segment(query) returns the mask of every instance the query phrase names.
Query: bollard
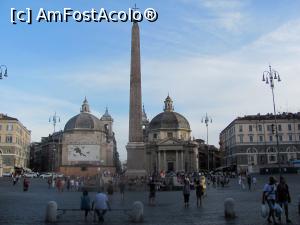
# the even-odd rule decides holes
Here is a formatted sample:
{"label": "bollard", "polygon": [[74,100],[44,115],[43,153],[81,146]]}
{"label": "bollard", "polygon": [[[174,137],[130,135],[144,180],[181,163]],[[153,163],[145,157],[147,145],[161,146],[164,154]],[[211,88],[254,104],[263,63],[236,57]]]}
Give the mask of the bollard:
{"label": "bollard", "polygon": [[47,203],[46,214],[46,219],[45,217],[46,222],[48,222],[52,223],[57,221],[57,203],[54,201],[50,201]]}
{"label": "bollard", "polygon": [[234,199],[232,198],[226,198],[224,202],[224,210],[225,218],[230,219],[235,218],[234,203]]}
{"label": "bollard", "polygon": [[142,202],[138,201],[137,201],[133,203],[133,207],[131,211],[128,213],[129,217],[129,219],[133,222],[137,222],[135,223],[142,222],[143,222],[144,207]]}

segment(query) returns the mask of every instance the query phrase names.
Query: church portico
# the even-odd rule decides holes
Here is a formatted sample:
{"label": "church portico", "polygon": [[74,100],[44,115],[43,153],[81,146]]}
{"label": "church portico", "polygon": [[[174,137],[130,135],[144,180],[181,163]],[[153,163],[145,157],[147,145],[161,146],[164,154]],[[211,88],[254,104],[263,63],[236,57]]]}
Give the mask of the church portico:
{"label": "church portico", "polygon": [[179,142],[175,144],[174,140],[165,140],[165,142],[170,144],[160,143],[154,143],[146,145],[147,154],[146,161],[147,165],[147,169],[149,173],[154,172],[158,172],[162,171],[169,172],[174,171],[172,172],[185,171],[193,171],[197,170],[197,157],[195,157],[196,154],[193,148],[195,146],[187,146],[185,142]]}

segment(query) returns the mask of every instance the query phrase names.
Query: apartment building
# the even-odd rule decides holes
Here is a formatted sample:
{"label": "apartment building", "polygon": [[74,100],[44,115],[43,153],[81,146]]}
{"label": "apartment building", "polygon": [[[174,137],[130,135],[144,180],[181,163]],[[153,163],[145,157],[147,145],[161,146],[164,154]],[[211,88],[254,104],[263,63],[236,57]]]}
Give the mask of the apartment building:
{"label": "apartment building", "polygon": [[4,114],[0,113],[0,177],[4,173],[11,173],[15,171],[15,169],[20,169],[27,168],[29,163],[29,149],[31,137],[31,132],[16,118],[11,117]]}
{"label": "apartment building", "polygon": [[290,165],[293,160],[300,159],[300,112],[296,113],[282,113],[277,116],[278,144],[276,134],[275,118],[273,114],[259,115],[261,114],[239,117],[232,121],[220,134],[220,145],[225,154],[224,157],[224,164],[227,166],[234,166],[237,171],[259,172],[259,168],[274,167],[278,165],[286,166]]}

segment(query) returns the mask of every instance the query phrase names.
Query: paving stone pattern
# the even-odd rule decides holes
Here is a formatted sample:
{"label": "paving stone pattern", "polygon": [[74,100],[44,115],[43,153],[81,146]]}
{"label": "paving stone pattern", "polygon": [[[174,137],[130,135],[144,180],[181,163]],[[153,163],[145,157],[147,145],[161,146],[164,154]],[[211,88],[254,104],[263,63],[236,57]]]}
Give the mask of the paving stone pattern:
{"label": "paving stone pattern", "polygon": [[[114,209],[127,209],[132,207],[134,201],[139,200],[144,203],[144,225],[180,225],[185,224],[202,225],[267,225],[268,223],[260,216],[261,198],[261,191],[264,184],[268,178],[267,176],[257,176],[258,180],[257,189],[253,191],[241,190],[236,179],[231,179],[229,186],[222,188],[216,188],[210,187],[204,200],[201,209],[196,207],[195,191],[192,191],[190,199],[190,208],[184,209],[182,191],[164,192],[157,192],[156,207],[148,206],[148,192],[136,191],[125,192],[125,201],[121,201],[119,193],[114,193],[111,202]],[[47,202],[53,200],[57,202],[59,208],[79,208],[81,192],[67,192],[59,193],[54,189],[49,189],[46,180],[36,178],[31,180],[30,188],[28,192],[23,192],[21,182],[14,187],[10,178],[0,178],[0,225],[39,225],[46,224],[44,221]],[[287,175],[286,178],[289,185],[292,197],[292,202],[290,205],[290,213],[293,224],[300,225],[300,217],[298,213],[298,197],[300,194],[300,175]],[[69,225],[73,224],[77,225],[95,224],[92,219],[92,215],[88,218],[88,222],[84,222],[83,212],[77,211],[73,212],[68,212],[58,219],[57,225]],[[121,224],[127,225],[132,224],[124,211],[111,211],[106,214],[104,224],[110,225]],[[233,220],[226,220],[224,217],[224,200],[228,197],[234,198],[237,218]],[[92,199],[96,193],[89,193]]]}

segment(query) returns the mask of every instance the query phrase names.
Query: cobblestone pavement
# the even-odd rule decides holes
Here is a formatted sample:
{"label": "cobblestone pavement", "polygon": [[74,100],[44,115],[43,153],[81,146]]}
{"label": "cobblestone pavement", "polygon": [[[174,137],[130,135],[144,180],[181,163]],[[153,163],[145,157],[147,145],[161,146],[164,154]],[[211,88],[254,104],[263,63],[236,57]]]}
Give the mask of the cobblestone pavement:
{"label": "cobblestone pavement", "polygon": [[[114,194],[112,200],[112,208],[118,209],[131,207],[134,201],[139,200],[143,202],[145,206],[144,211],[144,224],[149,225],[176,224],[211,225],[268,225],[260,215],[261,197],[261,190],[268,176],[258,176],[257,190],[253,191],[240,190],[236,179],[231,179],[229,186],[224,188],[216,188],[210,187],[201,208],[196,208],[195,196],[195,192],[191,192],[191,197],[190,208],[186,209],[183,206],[183,199],[181,191],[167,192],[157,192],[157,203],[155,207],[151,207],[147,205],[148,192],[125,192],[125,202],[121,202],[119,193]],[[47,188],[46,180],[38,179],[31,179],[30,191],[23,193],[21,183],[13,187],[10,178],[0,178],[0,224],[15,225],[38,225],[45,224],[44,220],[47,201],[53,200],[58,203],[59,208],[79,208],[81,192],[68,192],[58,193],[56,190]],[[298,196],[300,195],[300,175],[287,175],[286,178],[291,190],[292,202],[290,205],[290,216],[294,224],[300,225],[300,217],[297,211]],[[74,224],[78,225],[97,224],[92,222],[92,215],[87,223],[83,221],[83,212],[68,212],[59,218],[57,225],[69,225]],[[131,224],[128,219],[127,215],[122,211],[111,211],[106,214],[104,224],[110,225],[119,224]],[[224,215],[224,198],[231,197],[235,199],[235,206],[237,218],[233,220],[225,220]],[[92,198],[96,193],[89,193]]]}

